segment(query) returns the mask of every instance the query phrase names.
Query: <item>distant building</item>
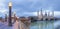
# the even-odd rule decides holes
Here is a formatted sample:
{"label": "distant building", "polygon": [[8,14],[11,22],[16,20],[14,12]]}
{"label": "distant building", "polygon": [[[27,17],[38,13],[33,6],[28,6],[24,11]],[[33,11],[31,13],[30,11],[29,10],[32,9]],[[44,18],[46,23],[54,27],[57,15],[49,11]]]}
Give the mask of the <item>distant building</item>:
{"label": "distant building", "polygon": [[48,12],[48,15],[46,11],[44,16],[41,8],[41,10],[40,14],[38,10],[37,14],[38,18],[37,20],[49,20],[54,19],[54,11],[53,11],[51,16],[50,17],[50,12]]}
{"label": "distant building", "polygon": [[42,10],[37,12],[38,20],[40,20],[44,17],[43,16],[42,8],[40,9]]}

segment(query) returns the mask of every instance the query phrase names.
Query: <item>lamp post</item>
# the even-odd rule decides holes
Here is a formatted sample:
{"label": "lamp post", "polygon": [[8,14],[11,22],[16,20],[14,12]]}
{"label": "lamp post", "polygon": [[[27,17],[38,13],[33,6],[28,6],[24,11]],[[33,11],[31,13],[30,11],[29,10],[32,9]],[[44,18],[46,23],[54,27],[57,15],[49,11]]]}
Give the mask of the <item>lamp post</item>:
{"label": "lamp post", "polygon": [[5,14],[5,20],[7,23],[7,14]]}
{"label": "lamp post", "polygon": [[9,16],[8,25],[11,26],[12,26],[12,21],[11,17],[12,19],[11,15],[12,3],[13,2],[9,2],[9,6],[8,4],[9,8]]}
{"label": "lamp post", "polygon": [[14,23],[16,20],[16,12],[12,13],[14,14]]}
{"label": "lamp post", "polygon": [[16,17],[16,12],[12,13],[14,14],[14,17]]}

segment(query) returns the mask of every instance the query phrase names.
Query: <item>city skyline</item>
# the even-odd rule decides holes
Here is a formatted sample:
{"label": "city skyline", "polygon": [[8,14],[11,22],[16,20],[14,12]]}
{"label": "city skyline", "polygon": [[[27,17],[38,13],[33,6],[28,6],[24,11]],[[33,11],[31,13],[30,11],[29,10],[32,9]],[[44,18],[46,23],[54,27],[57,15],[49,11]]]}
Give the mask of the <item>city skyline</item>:
{"label": "city skyline", "polygon": [[[59,12],[60,14],[60,8],[59,4],[60,6],[59,2],[60,0],[11,0],[13,5],[12,8],[12,12],[16,12],[16,15],[19,16],[36,16],[37,15],[37,11],[42,9],[41,8],[44,10],[42,11],[47,11],[45,10],[51,11],[55,11],[55,15],[58,16],[60,16]],[[9,4],[10,0],[0,0],[0,16],[3,16],[1,17],[5,16],[6,12],[8,15],[8,2]]]}

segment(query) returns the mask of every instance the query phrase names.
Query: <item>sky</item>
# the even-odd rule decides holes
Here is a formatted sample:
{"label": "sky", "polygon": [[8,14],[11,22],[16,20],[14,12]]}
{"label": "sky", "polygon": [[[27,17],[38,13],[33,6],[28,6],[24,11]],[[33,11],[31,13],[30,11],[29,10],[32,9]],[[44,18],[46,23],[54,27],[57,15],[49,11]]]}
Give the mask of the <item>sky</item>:
{"label": "sky", "polygon": [[11,1],[12,3],[12,13],[15,12],[16,12],[16,15],[19,16],[37,16],[37,11],[40,11],[42,7],[43,12],[44,11],[46,11],[50,12],[54,11],[54,16],[60,17],[58,16],[60,16],[59,12],[60,14],[60,0],[4,0],[0,0],[0,18],[1,16],[4,17],[6,13],[7,14],[8,14],[9,8],[8,7],[8,3]]}

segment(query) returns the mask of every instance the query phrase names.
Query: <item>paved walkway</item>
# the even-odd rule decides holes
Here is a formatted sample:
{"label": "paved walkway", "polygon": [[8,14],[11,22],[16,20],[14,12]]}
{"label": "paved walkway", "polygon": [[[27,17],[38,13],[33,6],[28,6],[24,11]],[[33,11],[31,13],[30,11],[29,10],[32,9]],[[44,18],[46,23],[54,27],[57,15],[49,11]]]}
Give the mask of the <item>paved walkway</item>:
{"label": "paved walkway", "polygon": [[8,26],[8,22],[1,22],[0,20],[0,29],[28,29],[28,28],[25,23],[24,23],[20,21],[16,21],[12,26]]}
{"label": "paved walkway", "polygon": [[[14,29],[14,23],[13,26],[8,26],[8,22],[1,22],[0,20],[0,29]],[[16,23],[15,22],[15,24],[16,24]]]}
{"label": "paved walkway", "polygon": [[17,21],[12,25],[14,26],[9,27],[8,24],[8,22],[0,22],[0,29],[28,29],[26,25],[20,21],[19,22]]}

